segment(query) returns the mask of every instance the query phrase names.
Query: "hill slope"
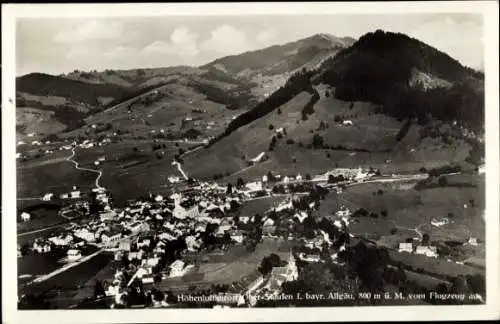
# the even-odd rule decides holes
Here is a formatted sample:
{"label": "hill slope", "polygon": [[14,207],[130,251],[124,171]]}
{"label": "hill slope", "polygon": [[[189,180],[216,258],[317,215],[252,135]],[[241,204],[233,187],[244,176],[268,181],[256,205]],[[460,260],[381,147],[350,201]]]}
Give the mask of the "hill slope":
{"label": "hill slope", "polygon": [[[247,112],[241,115],[230,123],[223,134],[211,142],[208,147],[186,158],[187,169],[203,177],[208,177],[219,169],[228,174],[246,174],[261,175],[270,170],[295,171],[326,170],[340,164],[345,166],[368,165],[391,169],[386,162],[390,160],[396,162],[392,170],[417,170],[424,165],[431,167],[465,160],[471,147],[470,128],[481,135],[484,128],[483,74],[464,67],[447,55],[419,41],[405,35],[378,31],[364,36],[352,46],[343,50],[314,69],[299,72],[289,78],[285,85]],[[270,159],[260,165],[247,167],[247,161],[261,152],[267,152]],[[276,128],[286,128],[286,134],[279,139]],[[204,169],[198,169],[201,161]]]}
{"label": "hill slope", "polygon": [[[226,127],[230,119],[252,107],[286,82],[289,76],[305,67],[314,66],[351,44],[353,40],[349,38],[340,39],[330,35],[315,35],[315,36],[294,42],[218,59],[199,68],[184,66],[148,69],[89,71],[76,71],[63,75],[55,76],[37,73],[22,76],[16,80],[18,94],[17,107],[22,108],[33,108],[55,112],[43,115],[59,126],[52,130],[48,127],[37,129],[38,124],[22,125],[34,121],[28,116],[19,118],[19,130],[29,129],[42,135],[66,132],[62,137],[91,136],[95,132],[88,132],[92,124],[112,125],[104,127],[111,132],[126,128],[134,137],[143,137],[172,125],[177,125],[168,130],[181,135],[187,127],[179,116],[198,119],[197,125],[190,125],[208,136],[215,135]],[[221,113],[210,113],[216,107],[222,107],[229,111]],[[18,113],[23,115],[26,110],[19,109]],[[201,117],[200,112],[209,112]],[[188,116],[191,112],[197,116]]]}

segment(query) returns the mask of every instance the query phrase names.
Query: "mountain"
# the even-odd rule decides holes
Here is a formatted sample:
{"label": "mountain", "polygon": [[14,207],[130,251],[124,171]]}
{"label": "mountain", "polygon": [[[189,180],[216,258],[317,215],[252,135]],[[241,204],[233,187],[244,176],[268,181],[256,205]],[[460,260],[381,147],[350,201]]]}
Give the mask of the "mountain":
{"label": "mountain", "polygon": [[[231,121],[223,133],[217,137],[203,150],[198,151],[185,158],[186,169],[191,170],[193,176],[210,177],[217,172],[228,175],[254,177],[271,171],[288,172],[323,172],[337,165],[348,167],[357,165],[376,166],[388,172],[417,171],[422,167],[430,168],[453,162],[464,162],[480,136],[484,133],[484,74],[463,66],[448,55],[420,41],[399,33],[377,31],[363,36],[351,46],[346,48],[312,68],[297,71],[277,90],[252,108]],[[265,162],[249,166],[249,160],[264,151],[269,158]],[[287,133],[277,134],[278,129]]]}
{"label": "mountain", "polygon": [[[19,135],[26,134],[27,130],[43,135],[56,134],[62,138],[93,135],[92,126],[104,125],[96,128],[122,131],[132,137],[150,137],[152,132],[162,129],[168,134],[181,135],[192,127],[206,136],[217,136],[235,116],[253,107],[285,83],[290,76],[304,68],[315,66],[353,43],[353,39],[336,37],[329,35],[317,35],[298,41],[222,58],[199,67],[182,66],[147,69],[93,71],[75,71],[57,76],[35,73],[16,78]],[[34,114],[40,116],[45,123],[35,123]],[[190,115],[193,123],[186,123],[184,119]]]}
{"label": "mountain", "polygon": [[339,38],[329,34],[319,34],[293,42],[282,45],[277,45],[254,51],[250,51],[242,54],[224,57],[216,60],[199,68],[203,69],[207,69],[209,73],[225,75],[231,75],[256,85],[252,90],[254,94],[262,98],[267,96],[284,84],[289,77],[301,69],[305,68],[309,69],[313,68],[327,58],[331,57],[341,50],[347,48],[356,41],[349,37]]}
{"label": "mountain", "polygon": [[351,47],[342,51],[333,59],[326,63],[320,71],[321,81],[335,88],[335,96],[340,99],[370,101],[381,105],[385,113],[399,118],[414,117],[423,122],[431,116],[448,121],[456,120],[464,125],[480,132],[484,124],[484,77],[482,73],[463,66],[456,60],[434,48],[404,34],[378,31],[363,36]]}

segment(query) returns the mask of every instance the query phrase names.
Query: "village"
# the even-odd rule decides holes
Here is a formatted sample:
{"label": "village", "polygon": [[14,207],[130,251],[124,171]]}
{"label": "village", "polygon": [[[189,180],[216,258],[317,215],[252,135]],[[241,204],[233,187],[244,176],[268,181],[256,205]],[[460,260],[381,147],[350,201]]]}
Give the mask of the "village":
{"label": "village", "polygon": [[[337,169],[315,176],[264,174],[259,180],[245,183],[240,178],[235,185],[224,186],[215,182],[194,181],[187,176],[179,162],[174,161],[181,175],[168,177],[170,183],[178,186],[169,196],[151,193],[144,199],[130,200],[124,208],[113,207],[112,197],[104,187],[95,188],[88,194],[83,194],[76,186],[58,198],[73,201],[58,212],[60,216],[72,221],[69,227],[49,237],[36,239],[30,247],[34,253],[49,254],[56,250],[63,250],[67,254],[64,259],[67,264],[77,264],[100,252],[113,253],[115,259],[124,265],[105,283],[104,296],[112,299],[112,307],[124,307],[128,302],[132,287],[141,286],[145,296],[165,281],[166,290],[171,290],[168,286],[168,281],[188,276],[195,271],[196,262],[215,247],[223,251],[229,247],[242,245],[251,248],[263,240],[296,241],[293,254],[291,249],[285,265],[273,267],[269,273],[259,275],[249,282],[219,294],[232,294],[234,298],[229,298],[229,306],[255,306],[260,300],[280,295],[282,282],[297,280],[298,272],[296,260],[308,263],[325,262],[323,250],[332,252],[327,259],[332,262],[343,263],[338,257],[346,248],[346,237],[354,237],[347,230],[354,212],[343,206],[327,219],[330,225],[320,229],[309,227],[311,212],[319,207],[321,194],[334,190],[340,194],[347,184],[364,182],[381,174],[377,169]],[[237,213],[241,206],[253,200],[280,196],[282,201],[262,214],[243,214]],[[437,257],[436,247],[405,241],[399,245],[399,252],[421,254],[431,257]],[[166,307],[172,304],[172,299],[165,293],[160,300],[152,298],[154,307]],[[55,197],[52,193],[47,193],[41,199],[48,202]],[[21,214],[22,221],[30,221],[30,215],[25,212]],[[44,280],[42,275],[34,281]],[[256,162],[265,156],[261,155]]]}

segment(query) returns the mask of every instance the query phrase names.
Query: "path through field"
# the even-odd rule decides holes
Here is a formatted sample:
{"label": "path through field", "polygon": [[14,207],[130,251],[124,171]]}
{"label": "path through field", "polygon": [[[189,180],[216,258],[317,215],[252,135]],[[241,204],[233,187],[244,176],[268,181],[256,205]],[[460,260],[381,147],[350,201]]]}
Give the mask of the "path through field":
{"label": "path through field", "polygon": [[65,160],[73,163],[76,169],[84,171],[93,172],[98,174],[98,175],[95,181],[96,188],[101,189],[103,189],[104,188],[99,185],[99,181],[102,175],[102,170],[97,170],[93,169],[83,168],[79,166],[78,162],[76,162],[73,158],[75,155],[75,148],[72,148],[72,154]]}

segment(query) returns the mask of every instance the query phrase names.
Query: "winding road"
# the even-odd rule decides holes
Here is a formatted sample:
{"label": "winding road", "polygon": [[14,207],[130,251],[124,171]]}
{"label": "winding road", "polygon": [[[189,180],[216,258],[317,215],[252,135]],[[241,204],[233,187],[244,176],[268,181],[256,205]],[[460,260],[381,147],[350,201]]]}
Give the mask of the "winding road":
{"label": "winding road", "polygon": [[66,157],[66,161],[72,162],[77,170],[87,171],[90,172],[97,173],[98,175],[95,181],[96,188],[101,189],[105,189],[99,185],[99,181],[102,175],[102,170],[98,170],[85,168],[80,167],[78,162],[76,162],[73,158],[75,155],[75,148],[72,148],[72,153],[67,159]]}

